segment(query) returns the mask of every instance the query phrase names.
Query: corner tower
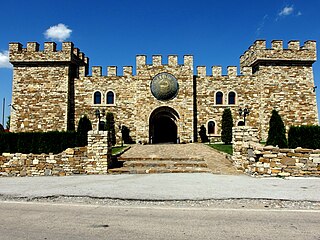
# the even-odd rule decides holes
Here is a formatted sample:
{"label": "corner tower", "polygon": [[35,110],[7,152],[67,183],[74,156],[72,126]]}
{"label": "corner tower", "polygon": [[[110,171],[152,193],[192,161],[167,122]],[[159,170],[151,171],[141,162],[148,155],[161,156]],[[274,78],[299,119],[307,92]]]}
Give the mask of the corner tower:
{"label": "corner tower", "polygon": [[253,109],[259,113],[259,121],[262,140],[267,138],[268,122],[273,109],[278,110],[284,121],[287,128],[293,125],[311,125],[318,124],[318,116],[316,99],[316,95],[314,89],[313,63],[317,60],[316,51],[316,41],[306,41],[301,47],[299,41],[289,41],[287,49],[283,47],[283,41],[274,39],[271,43],[271,48],[266,48],[266,40],[258,40],[240,57],[240,63],[242,72],[247,67],[252,67],[253,73],[257,78],[260,83],[261,89],[256,93],[260,95],[259,102],[259,109]]}
{"label": "corner tower", "polygon": [[45,42],[43,50],[39,51],[39,44],[35,42],[28,42],[26,48],[23,48],[22,44],[18,43],[9,43],[10,61],[13,65],[13,79],[12,102],[13,108],[11,114],[11,131],[15,132],[36,131],[50,131],[57,130],[61,131],[70,130],[74,130],[74,79],[78,77],[79,67],[84,65],[87,70],[89,60],[70,42],[66,42],[62,43],[62,50],[57,51],[55,42]]}

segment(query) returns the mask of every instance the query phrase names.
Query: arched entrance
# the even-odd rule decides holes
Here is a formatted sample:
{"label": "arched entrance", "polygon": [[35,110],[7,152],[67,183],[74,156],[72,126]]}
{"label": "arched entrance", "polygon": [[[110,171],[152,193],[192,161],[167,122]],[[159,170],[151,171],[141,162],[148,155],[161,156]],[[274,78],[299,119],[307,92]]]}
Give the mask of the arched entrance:
{"label": "arched entrance", "polygon": [[152,113],[149,120],[149,142],[152,143],[177,143],[178,133],[177,125],[176,122],[179,118],[179,116],[177,112],[173,109],[169,107],[160,107],[155,110]]}

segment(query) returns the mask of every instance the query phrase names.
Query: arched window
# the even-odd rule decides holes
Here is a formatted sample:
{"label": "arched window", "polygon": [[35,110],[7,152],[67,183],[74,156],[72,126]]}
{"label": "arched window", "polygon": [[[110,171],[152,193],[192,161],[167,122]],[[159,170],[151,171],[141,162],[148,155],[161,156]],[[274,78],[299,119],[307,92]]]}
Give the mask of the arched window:
{"label": "arched window", "polygon": [[108,91],[107,94],[107,104],[114,104],[114,93],[112,91]]}
{"label": "arched window", "polygon": [[216,98],[215,101],[216,99],[215,103],[218,104],[223,104],[223,93],[219,91],[219,92],[216,93]]}
{"label": "arched window", "polygon": [[97,90],[94,94],[94,104],[101,104],[101,93],[98,91]]}
{"label": "arched window", "polygon": [[235,92],[229,92],[228,97],[228,103],[229,105],[233,105],[236,104],[236,96]]}
{"label": "arched window", "polygon": [[208,133],[209,134],[215,134],[215,122],[213,121],[209,121],[207,125]]}

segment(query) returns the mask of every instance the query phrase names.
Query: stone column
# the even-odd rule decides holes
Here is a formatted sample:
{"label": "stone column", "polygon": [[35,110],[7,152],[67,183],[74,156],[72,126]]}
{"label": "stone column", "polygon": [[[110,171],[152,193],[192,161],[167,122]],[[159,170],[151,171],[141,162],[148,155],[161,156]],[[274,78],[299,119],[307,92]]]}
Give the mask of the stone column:
{"label": "stone column", "polygon": [[104,174],[108,173],[108,169],[109,165],[108,160],[108,132],[106,131],[89,131],[88,134],[88,142],[87,153],[88,157],[87,162],[84,167],[86,174]]}
{"label": "stone column", "polygon": [[234,165],[240,170],[245,170],[247,165],[249,164],[248,150],[249,148],[253,148],[253,146],[259,144],[258,131],[258,129],[252,127],[244,126],[240,126],[238,127],[233,127],[232,131],[233,141],[233,153],[232,160],[234,161]]}

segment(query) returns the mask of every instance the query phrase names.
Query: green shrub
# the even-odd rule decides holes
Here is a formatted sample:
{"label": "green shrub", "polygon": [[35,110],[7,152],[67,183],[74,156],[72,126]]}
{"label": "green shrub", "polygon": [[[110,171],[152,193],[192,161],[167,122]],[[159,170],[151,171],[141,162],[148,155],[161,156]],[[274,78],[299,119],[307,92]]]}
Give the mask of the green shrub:
{"label": "green shrub", "polygon": [[130,144],[134,143],[134,142],[131,137],[130,134],[130,129],[124,125],[122,125],[121,130],[122,137],[122,141],[126,144]]}
{"label": "green shrub", "polygon": [[283,148],[287,147],[287,141],[285,133],[285,127],[280,115],[278,113],[275,109],[274,111],[273,109],[269,124],[268,138],[266,143],[267,145],[278,146],[281,148]]}
{"label": "green shrub", "polygon": [[313,126],[309,125],[307,126],[291,126],[288,133],[288,142],[289,148],[295,148],[300,147],[314,149],[320,149],[320,126]]}
{"label": "green shrub", "polygon": [[233,120],[231,110],[228,108],[226,108],[223,113],[222,118],[222,123],[221,140],[226,144],[230,144],[232,141],[232,134]]}
{"label": "green shrub", "polygon": [[36,154],[47,153],[59,153],[68,148],[72,148],[76,146],[77,132],[59,132],[56,131],[52,132],[43,132],[9,133],[0,133],[0,153],[6,152],[15,153],[32,153]]}
{"label": "green shrub", "polygon": [[109,137],[110,135],[111,137],[111,142],[113,146],[116,144],[115,126],[114,116],[113,113],[109,112],[107,112],[106,117],[106,130],[111,132],[110,133]]}
{"label": "green shrub", "polygon": [[208,137],[206,133],[207,132],[205,127],[203,124],[200,128],[199,134],[201,141],[201,142],[206,143],[204,142],[209,142],[209,141]]}
{"label": "green shrub", "polygon": [[92,126],[91,122],[88,118],[87,116],[82,116],[84,117],[80,118],[77,129],[77,145],[80,146],[85,146],[89,143],[87,141],[88,135],[88,131],[92,130]]}

